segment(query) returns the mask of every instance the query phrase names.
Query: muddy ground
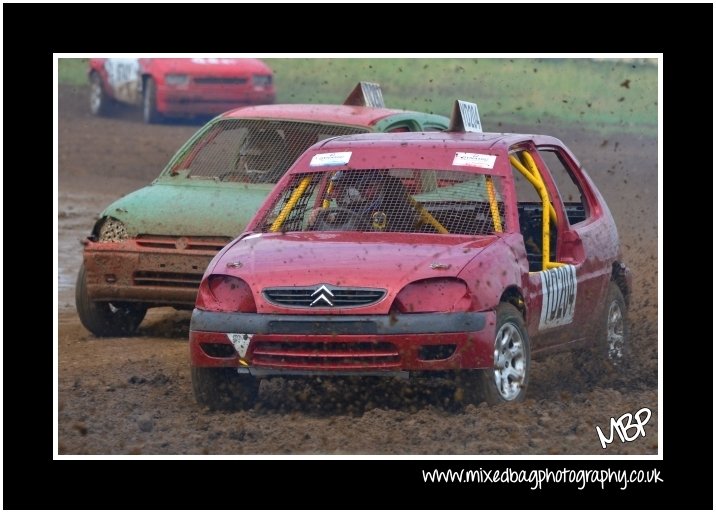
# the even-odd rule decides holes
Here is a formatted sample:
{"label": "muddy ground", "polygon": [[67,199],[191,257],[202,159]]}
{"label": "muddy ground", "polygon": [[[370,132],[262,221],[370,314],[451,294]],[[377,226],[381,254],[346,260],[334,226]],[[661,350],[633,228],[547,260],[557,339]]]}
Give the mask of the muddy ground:
{"label": "muddy ground", "polygon": [[[307,382],[277,379],[262,383],[259,404],[249,412],[211,413],[195,403],[191,390],[188,350],[189,313],[166,308],[151,310],[135,338],[97,339],[81,326],[74,307],[74,283],[81,259],[80,240],[88,234],[99,212],[111,201],[152,181],[177,148],[201,126],[189,123],[155,126],[143,125],[139,111],[123,110],[110,119],[94,118],[88,112],[86,88],[59,87],[59,185],[58,218],[59,265],[58,328],[58,438],[60,455],[240,455],[244,454],[399,455],[444,454],[477,455],[657,454],[657,139],[632,135],[605,136],[572,126],[500,127],[502,131],[535,131],[558,136],[576,153],[605,197],[618,224],[626,261],[633,270],[635,287],[630,318],[634,358],[629,375],[589,380],[574,370],[574,355],[568,353],[533,362],[528,399],[524,403],[493,408],[455,405],[450,388],[439,384],[418,386],[402,383]],[[653,411],[644,436],[628,444],[616,441],[603,451],[594,426],[608,427],[609,419],[645,407]]]}

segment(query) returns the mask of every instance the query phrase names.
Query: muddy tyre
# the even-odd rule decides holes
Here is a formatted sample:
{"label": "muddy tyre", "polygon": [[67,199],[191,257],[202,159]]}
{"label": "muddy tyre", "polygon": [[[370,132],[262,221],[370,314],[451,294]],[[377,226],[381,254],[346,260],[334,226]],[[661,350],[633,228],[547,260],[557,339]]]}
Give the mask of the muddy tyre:
{"label": "muddy tyre", "polygon": [[626,303],[623,295],[616,283],[610,282],[605,303],[592,335],[591,345],[585,350],[575,353],[576,365],[588,381],[597,382],[604,378],[610,378],[626,374],[630,366],[631,360],[631,349],[630,345]]}
{"label": "muddy tyre", "polygon": [[89,105],[91,113],[96,116],[106,116],[110,115],[113,107],[113,100],[108,96],[103,87],[101,78],[97,72],[92,72],[90,76],[90,88]]}
{"label": "muddy tyre", "polygon": [[246,374],[238,374],[237,369],[233,368],[220,367],[216,368],[191,367],[192,386],[195,398],[198,403],[212,410],[238,410],[249,409],[254,405],[258,395],[260,380]]}
{"label": "muddy tyre", "polygon": [[135,333],[146,314],[147,308],[142,304],[115,302],[104,302],[92,301],[88,296],[86,284],[86,274],[84,264],[81,265],[77,278],[75,295],[76,307],[80,320],[84,327],[98,337],[114,337],[129,336]]}
{"label": "muddy tyre", "polygon": [[161,123],[163,120],[162,114],[158,112],[157,108],[156,91],[156,84],[153,78],[147,77],[144,82],[142,106],[144,123],[153,124]]}
{"label": "muddy tyre", "polygon": [[630,357],[629,330],[627,319],[627,311],[625,299],[620,289],[615,283],[610,282],[604,314],[602,318],[599,337],[597,342],[601,347],[602,356],[607,366],[610,370],[618,372],[629,364]]}
{"label": "muddy tyre", "polygon": [[490,405],[522,401],[525,397],[529,378],[530,362],[530,348],[529,339],[522,315],[518,309],[509,303],[501,303],[496,310],[496,331],[493,356],[493,367],[489,369],[484,369],[469,371],[463,371],[458,380],[458,388],[461,392],[463,402],[469,404],[478,404],[485,402]]}

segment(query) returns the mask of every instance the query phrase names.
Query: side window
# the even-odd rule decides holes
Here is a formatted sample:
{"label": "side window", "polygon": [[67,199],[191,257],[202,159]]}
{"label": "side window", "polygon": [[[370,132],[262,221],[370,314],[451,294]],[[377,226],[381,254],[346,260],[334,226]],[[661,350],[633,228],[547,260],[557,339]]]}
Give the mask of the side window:
{"label": "side window", "polygon": [[421,123],[414,119],[405,118],[396,120],[391,124],[382,129],[382,131],[389,133],[414,132],[423,130],[422,129]]}
{"label": "side window", "polygon": [[540,156],[547,167],[560,193],[566,212],[569,223],[574,224],[581,222],[590,217],[588,204],[579,185],[575,179],[572,171],[559,151],[554,148],[538,148]]}
{"label": "side window", "polygon": [[[541,199],[533,184],[529,182],[519,170],[518,171],[514,165],[511,166],[514,180],[517,202],[522,203],[528,202],[533,203],[537,203],[541,202]],[[520,160],[517,152],[515,152],[510,154],[515,157]]]}
{"label": "side window", "polygon": [[235,171],[237,166],[237,147],[241,145],[247,140],[248,132],[247,128],[234,125],[223,124],[214,132],[208,134],[200,143],[195,146],[196,150],[191,152],[190,156],[187,160],[191,170],[190,176],[194,178],[210,178],[221,177]]}

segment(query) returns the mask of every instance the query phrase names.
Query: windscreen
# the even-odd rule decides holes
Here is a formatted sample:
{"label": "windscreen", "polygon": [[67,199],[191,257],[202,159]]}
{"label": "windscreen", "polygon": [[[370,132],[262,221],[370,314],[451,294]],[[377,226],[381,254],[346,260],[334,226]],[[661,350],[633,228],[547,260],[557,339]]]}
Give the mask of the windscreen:
{"label": "windscreen", "polygon": [[330,137],[363,133],[368,130],[359,127],[280,120],[230,119],[217,122],[198,139],[185,149],[182,156],[171,169],[172,173],[187,171],[189,177],[197,179],[207,179],[219,181],[250,183],[276,183],[300,155],[314,143]]}
{"label": "windscreen", "polygon": [[297,174],[293,176],[257,229],[266,232],[289,231],[368,231],[484,235],[504,230],[504,206],[500,177],[482,173],[431,169],[352,169],[346,170]]}

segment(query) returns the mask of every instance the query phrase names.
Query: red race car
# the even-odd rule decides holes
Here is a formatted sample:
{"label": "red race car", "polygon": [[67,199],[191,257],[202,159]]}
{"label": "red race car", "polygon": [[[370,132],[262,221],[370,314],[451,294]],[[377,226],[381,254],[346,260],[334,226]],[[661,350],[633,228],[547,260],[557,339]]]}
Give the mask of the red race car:
{"label": "red race car", "polygon": [[273,376],[360,375],[404,377],[446,375],[456,378],[456,396],[466,402],[502,403],[523,400],[529,380],[531,358],[551,350],[585,346],[579,356],[585,363],[597,360],[617,371],[628,359],[627,307],[632,279],[621,258],[617,229],[606,203],[573,154],[557,138],[541,135],[482,133],[476,105],[456,101],[449,132],[351,135],[316,143],[300,157],[274,189],[241,236],[227,246],[212,260],[201,282],[191,322],[190,342],[193,388],[197,401],[212,408],[249,407],[256,397],[260,378]]}
{"label": "red race car", "polygon": [[112,58],[108,59],[90,59],[89,67],[90,93],[90,111],[96,115],[105,115],[109,113],[114,102],[142,106],[144,120],[148,123],[160,122],[164,117],[215,115],[243,105],[268,104],[275,102],[275,94],[272,70],[262,61],[255,59],[211,58],[160,58],[144,59]]}

